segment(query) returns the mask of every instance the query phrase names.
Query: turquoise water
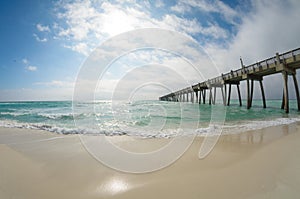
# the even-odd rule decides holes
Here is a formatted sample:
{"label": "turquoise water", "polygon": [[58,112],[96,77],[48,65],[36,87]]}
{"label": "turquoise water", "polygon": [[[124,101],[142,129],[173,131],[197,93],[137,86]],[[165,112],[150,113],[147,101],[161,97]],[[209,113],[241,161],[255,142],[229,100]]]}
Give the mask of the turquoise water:
{"label": "turquoise water", "polygon": [[225,107],[219,103],[215,105],[186,103],[155,101],[118,102],[105,101],[72,103],[72,101],[40,102],[0,102],[0,126],[9,127],[40,129],[46,130],[52,132],[66,134],[92,134],[121,135],[125,134],[137,136],[150,137],[169,137],[180,133],[213,134],[216,127],[223,128],[223,133],[239,133],[247,130],[263,128],[269,126],[292,123],[299,120],[300,116],[296,108],[296,100],[290,100],[290,113],[286,114],[280,108],[281,104],[281,100],[267,100],[267,109],[263,109],[261,100],[253,100],[253,107],[248,111],[245,106],[240,107],[237,100],[232,100],[231,106]]}

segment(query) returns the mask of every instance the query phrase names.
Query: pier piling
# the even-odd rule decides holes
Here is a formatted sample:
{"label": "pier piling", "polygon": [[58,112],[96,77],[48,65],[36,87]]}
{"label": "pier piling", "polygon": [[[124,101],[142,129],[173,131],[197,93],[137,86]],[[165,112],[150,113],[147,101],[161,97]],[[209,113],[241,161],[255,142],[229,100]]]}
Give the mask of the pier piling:
{"label": "pier piling", "polygon": [[283,77],[284,89],[284,109],[286,113],[289,113],[289,103],[288,88],[288,76],[286,71],[283,71],[282,73]]}
{"label": "pier piling", "polygon": [[294,85],[296,94],[297,104],[298,111],[300,111],[300,102],[299,89],[296,76],[296,73],[295,73],[291,76],[293,76]]}
{"label": "pier piling", "polygon": [[227,106],[231,105],[230,104],[231,90],[231,84],[229,84],[228,97]]}

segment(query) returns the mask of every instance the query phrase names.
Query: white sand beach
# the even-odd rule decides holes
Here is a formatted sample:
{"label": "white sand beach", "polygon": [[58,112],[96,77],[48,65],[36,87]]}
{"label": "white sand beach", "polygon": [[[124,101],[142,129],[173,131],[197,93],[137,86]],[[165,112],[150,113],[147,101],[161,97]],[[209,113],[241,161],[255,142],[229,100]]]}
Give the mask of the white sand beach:
{"label": "white sand beach", "polygon": [[[119,172],[103,165],[92,157],[85,149],[76,135],[60,135],[43,131],[25,129],[0,128],[0,155],[1,159],[0,170],[0,198],[32,199],[69,198],[75,199],[80,198],[126,198],[130,199],[137,198],[206,198],[258,198],[298,198],[300,194],[300,124],[294,123],[292,124],[267,128],[237,135],[225,135],[221,137],[212,152],[205,159],[199,159],[197,155],[203,138],[197,138],[189,149],[180,159],[170,166],[155,172],[144,174],[132,174]],[[131,150],[137,147],[146,151],[160,146],[169,140],[149,139],[135,139],[124,136],[110,138],[124,148]]]}

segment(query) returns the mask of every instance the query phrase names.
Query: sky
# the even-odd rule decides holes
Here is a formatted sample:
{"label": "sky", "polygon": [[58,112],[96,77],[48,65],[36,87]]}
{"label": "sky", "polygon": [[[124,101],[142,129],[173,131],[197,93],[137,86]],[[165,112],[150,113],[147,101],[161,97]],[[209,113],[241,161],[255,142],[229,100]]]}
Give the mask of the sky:
{"label": "sky", "polygon": [[[153,28],[176,32],[177,36],[181,38],[178,42],[174,36],[178,48],[173,48],[169,41],[169,47],[179,51],[180,55],[158,49],[144,49],[127,52],[127,54],[120,56],[99,76],[94,75],[93,84],[96,84],[96,99],[109,99],[113,96],[138,96],[150,99],[156,99],[161,95],[173,90],[179,89],[240,67],[240,55],[246,66],[263,59],[274,56],[276,52],[281,53],[299,47],[300,43],[300,0],[238,0],[234,1],[204,0],[189,0],[167,1],[160,0],[146,1],[125,0],[105,1],[98,0],[56,1],[31,0],[23,1],[0,1],[0,19],[1,23],[0,40],[0,101],[39,100],[71,100],[74,95],[74,91],[80,79],[83,69],[97,53],[112,58],[111,48],[104,52],[98,49],[109,41],[115,41],[119,34],[126,35],[130,31],[136,31],[146,28]],[[279,74],[272,77],[266,77],[264,83],[267,99],[279,98],[282,94],[282,78]],[[158,33],[142,35],[142,39],[157,36],[156,41],[167,42],[173,34],[162,36]],[[115,45],[130,50],[131,42],[127,35]],[[186,39],[197,44],[197,48],[187,48]],[[85,86],[90,87],[91,82],[87,83],[87,77]],[[188,61],[192,62],[196,69],[191,66]],[[153,41],[158,46],[163,44]],[[97,73],[91,71],[90,76]],[[255,96],[261,97],[256,92]]]}

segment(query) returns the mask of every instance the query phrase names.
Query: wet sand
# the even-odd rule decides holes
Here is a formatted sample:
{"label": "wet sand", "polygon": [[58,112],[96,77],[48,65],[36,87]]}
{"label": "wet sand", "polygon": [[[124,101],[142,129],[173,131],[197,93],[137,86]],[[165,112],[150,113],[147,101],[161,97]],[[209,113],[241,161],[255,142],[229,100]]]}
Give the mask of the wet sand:
{"label": "wet sand", "polygon": [[[116,171],[102,164],[90,155],[82,144],[78,136],[74,135],[59,135],[43,131],[24,129],[0,128],[0,198],[44,199],[51,198],[70,198],[74,199],[81,198],[126,198],[130,199],[137,198],[206,198],[299,198],[300,192],[300,125],[295,123],[290,125],[277,126],[235,135],[227,135],[221,136],[218,142],[210,154],[205,159],[199,159],[198,154],[203,138],[196,138],[191,146],[181,158],[173,164],[159,171],[143,174],[132,174]],[[163,146],[171,140],[164,139],[138,139],[125,136],[108,138],[120,147],[130,151],[151,151]]]}

